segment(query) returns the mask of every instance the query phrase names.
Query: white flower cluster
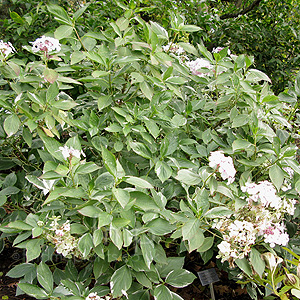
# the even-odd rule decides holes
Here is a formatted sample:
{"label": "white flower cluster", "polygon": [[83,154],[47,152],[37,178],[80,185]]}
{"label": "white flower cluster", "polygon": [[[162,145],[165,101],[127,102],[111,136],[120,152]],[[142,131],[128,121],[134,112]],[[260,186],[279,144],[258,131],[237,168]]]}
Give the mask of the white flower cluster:
{"label": "white flower cluster", "polygon": [[262,241],[269,244],[272,249],[276,245],[286,246],[289,241],[289,237],[286,231],[286,227],[282,221],[286,213],[293,215],[294,213],[296,200],[282,198],[277,195],[275,187],[269,181],[262,181],[257,184],[253,183],[247,183],[241,189],[246,195],[247,205],[241,208],[234,215],[234,220],[230,218],[222,218],[212,226],[219,230],[223,236],[223,241],[218,245],[219,251],[219,257],[223,263],[226,259],[232,267],[235,259],[244,257],[248,255],[253,245],[257,242]]}
{"label": "white flower cluster", "polygon": [[92,292],[94,293],[91,293],[87,296],[85,300],[109,300],[112,299],[108,296],[105,296],[105,298],[100,298],[102,297],[98,296],[97,292]]}
{"label": "white flower cluster", "polygon": [[276,210],[277,214],[282,212],[281,211],[289,213],[291,215],[293,215],[295,209],[294,204],[297,202],[294,200],[281,199],[277,194],[276,196],[276,190],[272,183],[268,181],[262,181],[258,183],[259,184],[246,182],[245,186],[240,189],[248,195],[247,201],[250,206],[254,202],[260,205],[264,208],[271,208]]}
{"label": "white flower cluster", "polygon": [[63,147],[59,147],[59,152],[60,150],[65,160],[72,159],[72,157],[80,158],[82,154],[85,158],[85,155],[81,149],[81,151],[73,148],[74,147],[70,147],[70,148],[66,145]]}
{"label": "white flower cluster", "polygon": [[234,167],[233,161],[231,157],[227,157],[225,156],[223,151],[216,151],[210,153],[209,162],[209,166],[214,169],[217,168],[223,180],[229,179],[227,184],[230,184],[234,182],[235,178],[236,171]]}
{"label": "white flower cluster", "polygon": [[73,255],[78,256],[79,254],[77,250],[78,240],[70,234],[70,224],[68,220],[64,224],[60,225],[59,225],[58,221],[60,220],[60,217],[54,217],[53,220],[50,225],[50,231],[52,232],[47,235],[47,239],[55,245],[56,251],[56,252],[61,254],[65,257],[69,258]]}
{"label": "white flower cluster", "polygon": [[275,209],[279,209],[281,205],[281,199],[280,197],[276,195],[276,190],[272,183],[268,181],[262,181],[258,183],[259,184],[246,182],[245,186],[240,188],[242,189],[241,190],[249,195],[248,199],[247,197],[247,202],[252,205],[252,202],[256,202],[261,203],[262,206],[267,207],[271,207]]}
{"label": "white flower cluster", "polygon": [[251,252],[251,246],[255,243],[256,237],[256,232],[254,226],[251,222],[235,220],[234,222],[230,222],[230,220],[226,220],[226,222],[216,224],[215,228],[222,230],[222,228],[217,228],[221,225],[223,228],[226,223],[228,232],[229,233],[223,236],[224,239],[218,246],[221,258],[223,263],[226,260],[230,261],[236,259],[242,259]]}
{"label": "white flower cluster", "polygon": [[5,58],[10,54],[17,51],[15,49],[10,42],[5,42],[2,40],[0,40],[0,51]]}
{"label": "white flower cluster", "polygon": [[32,51],[36,53],[37,52],[43,52],[47,53],[55,51],[58,52],[61,50],[61,46],[58,40],[54,38],[43,36],[42,37],[37,39],[33,42],[31,42],[32,44]]}
{"label": "white flower cluster", "polygon": [[171,42],[166,45],[162,46],[163,51],[164,51],[169,54],[173,54],[179,61],[182,64],[190,59],[185,54],[185,50],[179,45],[175,43],[171,43]]}
{"label": "white flower cluster", "polygon": [[180,46],[176,44],[170,42],[170,43],[166,44],[168,45],[162,46],[162,47],[165,52],[170,52],[174,54],[179,56],[183,54],[184,52],[185,54],[185,50]]}
{"label": "white flower cluster", "polygon": [[186,64],[190,69],[193,75],[196,75],[200,77],[204,77],[208,74],[202,69],[206,69],[210,70],[214,68],[213,67],[210,63],[210,62],[203,58],[198,58],[195,60],[186,62]]}

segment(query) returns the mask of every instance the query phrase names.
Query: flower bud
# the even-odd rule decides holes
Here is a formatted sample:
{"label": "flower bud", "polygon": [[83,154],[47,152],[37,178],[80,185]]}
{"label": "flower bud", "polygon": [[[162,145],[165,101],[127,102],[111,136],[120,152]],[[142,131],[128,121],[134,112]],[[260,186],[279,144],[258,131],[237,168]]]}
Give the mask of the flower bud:
{"label": "flower bud", "polygon": [[297,283],[296,276],[293,274],[288,273],[290,274],[288,274],[287,272],[286,276],[289,284],[292,285],[298,284]]}

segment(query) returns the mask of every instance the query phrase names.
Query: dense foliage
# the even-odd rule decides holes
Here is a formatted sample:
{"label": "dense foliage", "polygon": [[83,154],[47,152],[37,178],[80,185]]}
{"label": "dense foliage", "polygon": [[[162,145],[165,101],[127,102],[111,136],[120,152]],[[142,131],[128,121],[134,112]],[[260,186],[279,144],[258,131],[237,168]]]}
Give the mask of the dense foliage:
{"label": "dense foliage", "polygon": [[[254,68],[254,57],[233,54],[227,46],[209,51],[201,43],[195,46],[187,42],[190,36],[202,31],[199,27],[187,24],[182,16],[174,12],[166,29],[157,22],[144,20],[149,14],[148,7],[131,2],[110,8],[110,22],[97,21],[96,3],[80,7],[72,6],[70,12],[55,4],[41,5],[35,14],[31,11],[16,22],[7,21],[12,27],[24,21],[20,41],[15,33],[0,43],[0,108],[1,177],[0,184],[1,250],[7,242],[26,251],[26,262],[14,267],[7,275],[20,279],[18,293],[24,292],[38,299],[149,299],[153,295],[157,300],[182,299],[174,290],[191,284],[196,276],[183,268],[186,252],[198,251],[205,265],[213,258],[219,267],[246,286],[251,297],[274,293],[282,299],[300,295],[298,262],[300,253],[297,228],[299,213],[298,200],[300,168],[296,158],[297,150],[293,125],[297,123],[297,99],[300,95],[300,79],[298,75],[290,89],[276,96],[270,87],[271,80],[266,74]],[[49,25],[47,29],[37,27],[44,14],[48,15]]]}

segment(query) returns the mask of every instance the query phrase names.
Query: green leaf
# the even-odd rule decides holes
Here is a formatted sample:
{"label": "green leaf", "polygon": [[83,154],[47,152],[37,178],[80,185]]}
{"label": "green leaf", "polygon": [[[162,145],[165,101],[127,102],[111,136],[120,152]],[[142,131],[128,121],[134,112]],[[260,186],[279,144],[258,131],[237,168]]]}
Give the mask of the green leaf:
{"label": "green leaf", "polygon": [[205,237],[203,243],[197,250],[199,252],[205,252],[207,251],[213,246],[214,242],[214,237]]}
{"label": "green leaf", "polygon": [[135,204],[136,206],[144,211],[160,211],[160,209],[154,201],[150,196],[144,193],[138,191],[130,192],[132,200],[133,199],[135,199]]}
{"label": "green leaf", "polygon": [[189,245],[189,252],[191,252],[196,249],[198,248],[203,244],[204,240],[204,236],[202,231],[200,228],[200,221],[197,219],[191,219],[185,223],[182,227],[182,232],[183,240],[187,240]]}
{"label": "green leaf", "polygon": [[232,147],[233,151],[240,150],[244,150],[250,147],[254,147],[253,144],[252,145],[249,141],[242,139],[237,139],[233,142]]}
{"label": "green leaf", "polygon": [[74,14],[74,21],[75,21],[83,14],[90,4],[88,4],[78,9]]}
{"label": "green leaf", "polygon": [[25,20],[17,13],[13,11],[11,13],[10,11],[10,16],[13,21],[20,24],[24,24],[25,22]]}
{"label": "green leaf", "polygon": [[55,71],[51,69],[47,68],[45,68],[43,72],[44,77],[49,83],[53,84],[58,78],[58,73]]}
{"label": "green leaf", "polygon": [[99,111],[100,111],[106,107],[112,104],[113,101],[111,96],[100,96],[98,99],[98,107]]}
{"label": "green leaf", "polygon": [[94,163],[92,162],[86,162],[86,163],[79,165],[77,169],[76,168],[76,173],[79,174],[89,174],[101,168],[99,167]]}
{"label": "green leaf", "polygon": [[144,120],[144,122],[147,128],[150,133],[155,139],[159,136],[160,132],[160,130],[155,121],[154,121],[150,119],[146,120]]}
{"label": "green leaf", "polygon": [[249,119],[249,115],[243,114],[241,114],[237,116],[233,119],[232,126],[233,128],[238,127],[240,127],[248,123]]}
{"label": "green leaf", "polygon": [[47,265],[43,262],[41,262],[37,267],[37,277],[38,281],[43,288],[48,292],[51,293],[53,290],[53,277],[52,273]]}
{"label": "green leaf", "polygon": [[262,278],[263,273],[265,269],[265,263],[261,256],[260,252],[254,248],[252,248],[250,254],[250,260],[251,264],[256,272],[258,273],[261,278]]}
{"label": "green leaf", "polygon": [[194,46],[188,43],[180,42],[178,42],[178,46],[179,45],[186,51],[195,55],[196,56],[198,56],[198,52]]}
{"label": "green leaf", "polygon": [[33,227],[30,225],[22,221],[17,220],[17,221],[10,222],[7,226],[7,227],[16,229],[25,230],[32,230]]}
{"label": "green leaf", "polygon": [[90,233],[86,233],[79,239],[78,244],[78,248],[81,253],[82,253],[83,257],[83,258],[87,258],[89,254],[93,247],[93,241],[92,237]]}
{"label": "green leaf", "polygon": [[73,27],[68,25],[62,25],[55,30],[54,35],[56,39],[61,40],[61,39],[69,37],[72,33],[73,31]]}
{"label": "green leaf", "polygon": [[94,262],[93,268],[93,272],[95,276],[95,279],[98,279],[102,273],[103,274],[106,271],[109,266],[108,262],[98,257],[97,256]]}
{"label": "green leaf", "polygon": [[187,120],[183,115],[177,114],[176,115],[175,114],[171,120],[171,122],[174,127],[178,128],[185,125],[187,122]]}
{"label": "green leaf", "polygon": [[195,280],[196,276],[192,273],[184,269],[177,269],[179,270],[174,270],[169,273],[164,281],[174,287],[178,288],[182,288],[187,286],[193,282]]}
{"label": "green leaf", "polygon": [[117,165],[115,156],[108,150],[105,147],[101,146],[102,152],[102,157],[104,161],[105,166],[109,173],[110,173],[115,177],[117,177]]}
{"label": "green leaf", "polygon": [[80,51],[74,51],[71,55],[71,65],[76,64],[84,59],[85,59],[86,56],[84,52]]}
{"label": "green leaf", "polygon": [[132,176],[125,176],[127,177],[123,180],[128,183],[136,186],[140,188],[147,188],[145,189],[149,188],[150,189],[154,187],[147,181],[141,178]]}
{"label": "green leaf", "polygon": [[112,215],[106,212],[101,212],[98,217],[98,228],[105,226],[111,223],[112,221],[112,217],[113,219]]}
{"label": "green leaf", "polygon": [[151,261],[152,263],[153,259],[155,252],[154,244],[152,240],[148,238],[146,234],[142,234],[140,240],[140,245],[142,252],[143,257],[146,264],[149,269],[150,269]]}
{"label": "green leaf", "polygon": [[244,259],[236,259],[235,262],[239,268],[243,271],[249,276],[251,277],[252,276],[252,272],[251,267],[249,263],[246,258],[242,258]]}
{"label": "green leaf", "polygon": [[68,25],[73,26],[73,24],[70,18],[65,10],[61,7],[57,5],[53,4],[48,4],[47,7],[50,13],[54,15],[56,20],[61,23]]}
{"label": "green leaf", "polygon": [[111,290],[113,298],[121,297],[125,291],[126,292],[131,286],[132,282],[132,276],[129,268],[125,265],[115,271],[111,278],[110,285]]}
{"label": "green leaf", "polygon": [[169,77],[166,81],[166,82],[177,85],[181,85],[187,82],[188,80],[185,78],[178,76],[172,76],[174,77]]}
{"label": "green leaf", "polygon": [[154,294],[155,300],[173,300],[173,297],[170,290],[164,285],[160,284],[161,285],[156,286],[154,290]]}
{"label": "green leaf", "polygon": [[246,80],[249,81],[253,82],[262,81],[260,80],[269,81],[267,82],[272,83],[270,79],[266,74],[261,71],[254,69],[249,69],[247,73]]}
{"label": "green leaf", "polygon": [[182,31],[191,32],[196,32],[200,30],[201,30],[201,28],[197,26],[193,25],[184,25],[180,27],[181,32]]}
{"label": "green leaf", "polygon": [[18,130],[21,124],[21,123],[18,116],[15,114],[11,114],[5,119],[4,124],[3,126],[5,131],[8,136],[9,137],[15,134]]}
{"label": "green leaf", "polygon": [[109,230],[110,237],[112,241],[120,251],[123,245],[123,237],[121,229],[114,225],[114,220],[110,226],[110,232]]}
{"label": "green leaf", "polygon": [[143,157],[151,160],[152,154],[149,148],[145,145],[139,142],[130,142],[130,146],[134,152]]}
{"label": "green leaf", "polygon": [[51,84],[47,91],[46,95],[46,99],[48,103],[49,102],[55,99],[59,93],[59,90],[57,82],[53,82],[55,83]]}
{"label": "green leaf", "polygon": [[155,171],[158,177],[161,181],[162,183],[166,181],[166,180],[170,178],[173,172],[172,169],[166,162],[162,161],[158,161],[155,166]]}
{"label": "green leaf", "polygon": [[180,171],[179,169],[177,176],[174,178],[176,179],[181,182],[182,182],[187,185],[191,186],[192,185],[199,185],[202,181],[199,175],[195,173],[190,170],[185,169],[181,169]]}
{"label": "green leaf", "polygon": [[154,33],[156,33],[158,37],[162,38],[167,40],[168,38],[168,33],[165,28],[162,27],[162,26],[155,22],[151,21],[150,20],[151,28],[152,29]]}
{"label": "green leaf", "polygon": [[34,239],[27,241],[26,246],[26,254],[27,262],[29,262],[40,256],[41,252],[41,245],[43,242],[43,240],[39,239]]}
{"label": "green leaf", "polygon": [[[111,73],[107,71],[95,70],[97,71],[93,71],[92,74],[92,76],[95,78],[103,77],[108,75]],[[109,96],[100,96],[103,97],[107,98],[105,97],[111,97]]]}
{"label": "green leaf", "polygon": [[224,216],[229,216],[234,212],[232,211],[226,207],[222,206],[219,207],[215,207],[206,212],[204,216],[207,218],[216,218]]}
{"label": "green leaf", "polygon": [[146,225],[151,233],[160,236],[162,236],[172,232],[172,231],[176,229],[176,225],[173,225],[171,224],[166,220],[159,218],[156,219],[151,221]]}
{"label": "green leaf", "polygon": [[32,272],[34,270],[35,273],[35,265],[30,263],[22,263],[12,268],[6,275],[12,278],[18,278],[22,277],[27,274]]}
{"label": "green leaf", "polygon": [[129,192],[123,189],[121,189],[113,188],[112,190],[113,194],[119,203],[124,209],[127,204],[128,204],[130,200],[130,196]]}
{"label": "green leaf", "polygon": [[49,299],[49,297],[45,291],[41,288],[35,285],[30,284],[26,283],[19,283],[18,286],[21,290],[30,296],[35,298],[38,299]]}
{"label": "green leaf", "polygon": [[298,71],[298,73],[295,80],[295,91],[297,96],[300,96],[300,74]]}
{"label": "green leaf", "polygon": [[277,165],[275,163],[269,170],[269,175],[271,179],[272,182],[279,192],[281,186],[282,186],[284,179],[284,173],[282,169]]}
{"label": "green leaf", "polygon": [[82,208],[83,209],[78,210],[79,213],[85,216],[87,216],[93,218],[97,218],[102,211],[99,208],[92,205],[89,205]]}
{"label": "green leaf", "polygon": [[144,81],[139,84],[141,90],[145,97],[149,99],[150,100],[152,99],[153,95],[153,90],[150,86],[146,81]]}

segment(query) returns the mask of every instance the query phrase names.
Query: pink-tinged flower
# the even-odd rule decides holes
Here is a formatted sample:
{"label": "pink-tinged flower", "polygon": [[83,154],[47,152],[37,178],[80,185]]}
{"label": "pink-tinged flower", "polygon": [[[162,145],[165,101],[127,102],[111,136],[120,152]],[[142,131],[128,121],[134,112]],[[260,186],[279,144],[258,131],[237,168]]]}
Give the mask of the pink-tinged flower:
{"label": "pink-tinged flower", "polygon": [[42,52],[46,52],[46,53],[55,51],[58,52],[61,50],[61,46],[58,40],[54,38],[43,36],[42,37],[37,39],[33,42],[31,42],[32,44],[32,51],[36,53],[37,52],[41,51]]}
{"label": "pink-tinged flower", "polygon": [[62,227],[64,231],[70,231],[70,225],[69,220],[65,222]]}
{"label": "pink-tinged flower", "polygon": [[202,58],[198,58],[194,61],[190,61],[186,62],[186,64],[190,69],[193,75],[199,75],[197,76],[202,77],[206,76],[206,72],[205,74],[202,69],[209,69],[209,70],[213,68],[213,67],[210,63],[210,62]]}
{"label": "pink-tinged flower", "polygon": [[5,58],[10,54],[17,51],[15,49],[10,42],[3,42],[3,40],[0,40],[0,51]]}
{"label": "pink-tinged flower", "polygon": [[227,184],[230,184],[234,182],[235,178],[236,171],[234,167],[233,161],[231,157],[226,157],[223,152],[224,151],[216,151],[210,153],[209,162],[209,166],[214,169],[217,168],[223,180],[229,179]]}
{"label": "pink-tinged flower", "polygon": [[62,237],[64,235],[64,231],[61,229],[57,229],[56,231],[55,229],[55,234],[58,236]]}
{"label": "pink-tinged flower", "polygon": [[281,224],[277,223],[276,225],[270,226],[264,230],[264,240],[265,242],[270,244],[270,247],[274,248],[276,244],[279,245],[285,246],[288,244],[289,240],[289,235],[285,232],[285,228],[284,224]]}

